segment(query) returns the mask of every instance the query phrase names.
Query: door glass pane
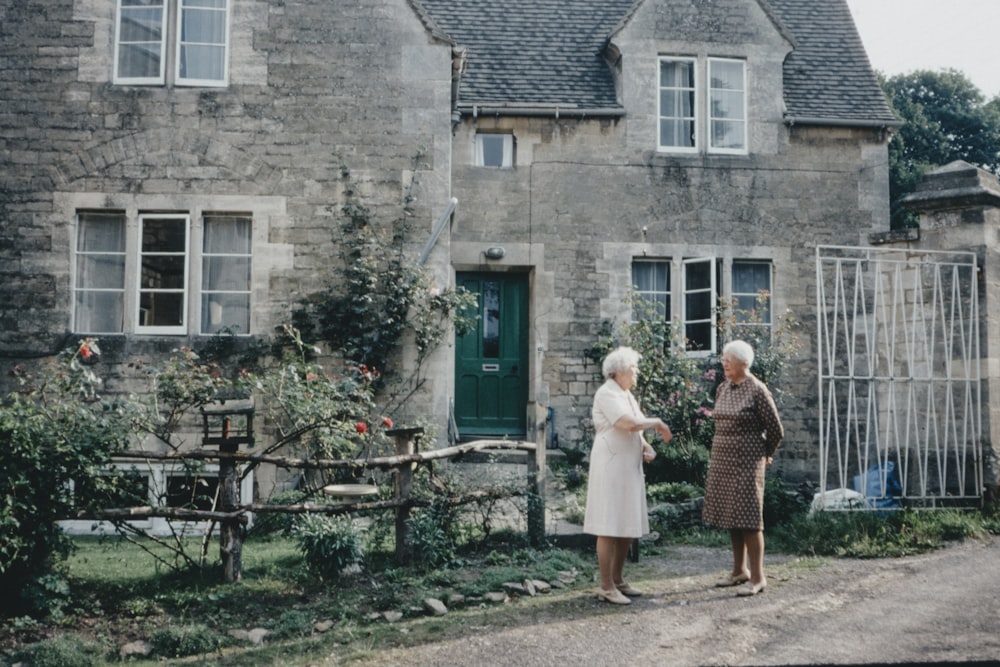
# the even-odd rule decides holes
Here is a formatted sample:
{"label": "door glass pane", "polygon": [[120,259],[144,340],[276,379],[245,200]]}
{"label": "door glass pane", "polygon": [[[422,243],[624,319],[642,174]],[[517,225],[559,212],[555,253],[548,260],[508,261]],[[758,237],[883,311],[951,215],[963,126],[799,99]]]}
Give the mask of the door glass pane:
{"label": "door glass pane", "polygon": [[496,281],[484,281],[482,290],[483,306],[483,348],[482,357],[487,358],[499,358],[500,354],[499,344],[500,338],[500,283]]}

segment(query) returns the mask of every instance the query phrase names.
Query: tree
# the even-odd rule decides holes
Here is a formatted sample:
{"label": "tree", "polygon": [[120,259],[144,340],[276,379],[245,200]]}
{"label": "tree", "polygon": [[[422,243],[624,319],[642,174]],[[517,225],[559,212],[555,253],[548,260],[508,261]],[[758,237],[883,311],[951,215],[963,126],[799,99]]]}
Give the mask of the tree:
{"label": "tree", "polygon": [[917,220],[900,205],[902,198],[915,190],[922,177],[933,168],[958,160],[963,160],[994,173],[1000,173],[1000,97],[986,103],[982,94],[964,74],[955,70],[945,70],[940,72],[918,71],[882,80],[882,86],[894,111],[905,123],[893,136],[889,145],[891,224],[893,228],[916,226]]}

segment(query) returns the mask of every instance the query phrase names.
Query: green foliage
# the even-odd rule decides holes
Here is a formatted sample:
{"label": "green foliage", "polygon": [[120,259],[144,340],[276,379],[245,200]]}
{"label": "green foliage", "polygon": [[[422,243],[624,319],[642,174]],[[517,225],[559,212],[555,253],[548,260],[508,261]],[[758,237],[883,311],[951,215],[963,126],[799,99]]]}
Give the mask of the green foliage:
{"label": "green foliage", "polygon": [[427,571],[451,566],[457,563],[457,525],[455,509],[440,501],[414,510],[409,520],[412,541],[413,561],[415,567]]}
{"label": "green foliage", "polygon": [[289,609],[281,612],[268,627],[270,631],[269,640],[281,640],[304,637],[311,634],[315,620],[314,613],[307,610]]}
{"label": "green foliage", "polygon": [[[55,521],[71,516],[76,509],[85,509],[67,493],[74,481],[95,491],[95,497],[112,492],[121,478],[101,473],[111,453],[124,447],[131,428],[130,414],[118,403],[102,399],[99,391],[102,384],[90,365],[100,354],[96,340],[86,339],[67,350],[36,380],[20,367],[14,370],[21,385],[20,390],[7,396],[0,404],[0,486],[3,492],[0,496],[0,614],[45,613],[37,604],[38,596],[58,599],[50,585],[55,580],[44,578],[69,552],[69,546]],[[23,593],[30,582],[35,601],[25,600]]]}
{"label": "green foliage", "polygon": [[474,296],[463,290],[443,290],[433,287],[428,273],[405,252],[412,213],[406,200],[396,220],[381,223],[371,209],[356,201],[349,186],[346,199],[340,208],[342,219],[340,234],[334,241],[341,252],[340,281],[322,294],[313,296],[301,303],[294,320],[297,326],[329,342],[348,359],[384,375],[406,331],[413,331],[419,365],[440,342],[453,323],[458,336],[470,330],[472,323],[462,314],[475,306]]}
{"label": "green foliage", "polygon": [[229,643],[229,639],[203,624],[189,624],[165,627],[156,631],[150,636],[149,641],[154,656],[164,658],[176,658],[203,654],[218,651]]}
{"label": "green foliage", "polygon": [[997,174],[1000,169],[1000,100],[984,103],[983,95],[965,75],[955,70],[941,72],[919,71],[895,76],[883,81],[882,85],[891,106],[905,124],[894,133],[889,145],[891,220],[893,228],[916,226],[916,217],[901,206],[901,198],[915,190],[921,178],[930,170],[959,159]]}
{"label": "green foliage", "polygon": [[334,517],[317,514],[303,514],[294,520],[294,534],[307,566],[310,570],[326,580],[337,580],[345,568],[360,563],[362,556],[362,543],[360,533],[353,519],[349,516]]}
{"label": "green foliage", "polygon": [[704,489],[686,482],[659,482],[647,486],[647,498],[650,503],[676,503],[686,501],[703,496]]}
{"label": "green foliage", "polygon": [[71,635],[66,635],[44,640],[33,645],[21,652],[18,659],[33,667],[91,667],[104,664],[103,655],[104,651],[100,645]]}
{"label": "green foliage", "polygon": [[[253,525],[249,534],[254,537],[260,537],[276,535],[285,536],[292,535],[294,528],[294,517],[290,514],[275,512],[257,512],[254,517]],[[307,492],[299,490],[292,490],[275,494],[268,499],[268,504],[279,505],[290,505],[300,503],[306,500],[310,496]]]}

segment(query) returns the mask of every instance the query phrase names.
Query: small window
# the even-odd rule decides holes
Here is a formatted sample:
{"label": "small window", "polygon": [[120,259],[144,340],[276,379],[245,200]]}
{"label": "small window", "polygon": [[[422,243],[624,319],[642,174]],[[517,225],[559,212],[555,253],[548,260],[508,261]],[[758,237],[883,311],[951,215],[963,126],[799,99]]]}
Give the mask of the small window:
{"label": "small window", "polygon": [[745,153],[747,148],[746,92],[745,63],[738,60],[708,59],[709,81],[709,150],[715,152]]}
{"label": "small window", "polygon": [[161,505],[167,507],[193,509],[209,511],[216,509],[219,501],[219,481],[217,476],[167,475],[165,482],[165,494],[160,500]]}
{"label": "small window", "polygon": [[[164,85],[168,83],[168,74],[174,84],[188,86],[224,86],[228,84],[229,31],[229,0],[118,0],[118,10],[116,18],[114,80],[115,84],[136,85]],[[166,62],[174,62],[172,71],[167,73]],[[176,16],[172,25],[169,16]]]}
{"label": "small window", "polygon": [[771,264],[767,262],[743,261],[734,261],[732,267],[732,296],[735,321],[745,325],[759,326],[770,328],[772,321],[770,301],[771,285]]}
{"label": "small window", "polygon": [[212,334],[227,330],[237,333],[249,333],[252,271],[251,232],[252,226],[250,218],[238,216],[206,215],[204,223],[202,262],[202,288],[201,333]]}
{"label": "small window", "polygon": [[696,84],[695,63],[694,59],[683,59],[661,58],[659,68],[659,145],[661,149],[689,151],[693,151],[697,149],[696,94]]}
{"label": "small window", "polygon": [[176,334],[186,333],[186,321],[188,261],[187,253],[188,217],[183,215],[140,215],[139,291],[136,331],[147,333]]}
{"label": "small window", "polygon": [[81,212],[78,217],[75,260],[74,295],[75,331],[87,333],[113,333],[123,331],[125,316],[126,260],[126,219],[124,213],[110,212]]}
{"label": "small window", "polygon": [[633,307],[633,320],[638,321],[655,317],[661,319],[671,319],[671,303],[670,264],[669,260],[659,260],[635,259],[632,265],[632,286],[636,301]]}
{"label": "small window", "polygon": [[712,258],[684,259],[684,288],[683,321],[686,345],[689,352],[709,354],[716,351],[717,326],[715,318],[717,294],[717,273],[716,260]]}
{"label": "small window", "polygon": [[508,133],[503,134],[497,133],[477,133],[476,138],[476,151],[475,162],[477,166],[503,168],[513,167],[513,160],[514,144],[513,135]]}

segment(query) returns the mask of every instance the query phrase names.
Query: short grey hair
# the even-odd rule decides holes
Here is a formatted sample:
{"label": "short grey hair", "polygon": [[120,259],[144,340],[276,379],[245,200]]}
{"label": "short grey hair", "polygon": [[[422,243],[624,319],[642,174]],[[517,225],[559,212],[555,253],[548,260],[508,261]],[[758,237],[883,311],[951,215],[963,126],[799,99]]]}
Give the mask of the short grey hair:
{"label": "short grey hair", "polygon": [[606,379],[611,379],[618,373],[626,371],[633,365],[637,365],[642,356],[637,351],[629,347],[622,346],[612,350],[605,358],[602,365],[602,373]]}
{"label": "short grey hair", "polygon": [[746,365],[748,370],[752,366],[755,354],[751,345],[743,340],[732,340],[723,347],[722,354],[728,354]]}

